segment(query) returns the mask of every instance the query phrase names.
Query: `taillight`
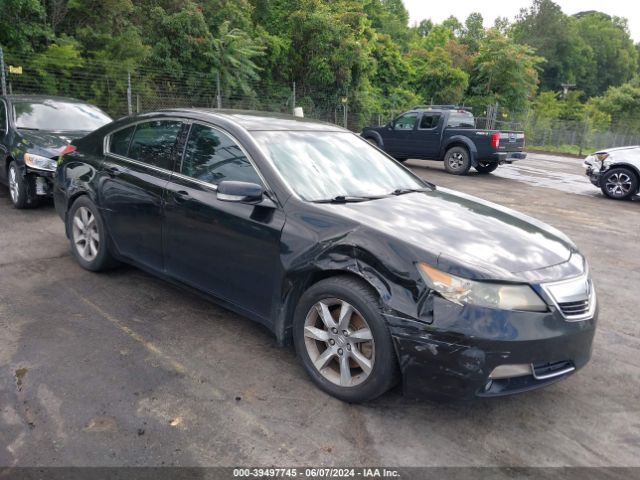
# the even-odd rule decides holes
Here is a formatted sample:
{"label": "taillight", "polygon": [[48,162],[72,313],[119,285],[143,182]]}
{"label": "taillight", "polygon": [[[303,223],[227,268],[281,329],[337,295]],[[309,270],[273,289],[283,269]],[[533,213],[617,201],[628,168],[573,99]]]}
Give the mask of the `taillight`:
{"label": "taillight", "polygon": [[73,152],[78,148],[74,146],[70,144],[69,144],[60,152],[59,156],[62,156]]}
{"label": "taillight", "polygon": [[498,133],[493,133],[491,139],[491,144],[492,148],[497,149],[498,149],[500,141],[500,134]]}

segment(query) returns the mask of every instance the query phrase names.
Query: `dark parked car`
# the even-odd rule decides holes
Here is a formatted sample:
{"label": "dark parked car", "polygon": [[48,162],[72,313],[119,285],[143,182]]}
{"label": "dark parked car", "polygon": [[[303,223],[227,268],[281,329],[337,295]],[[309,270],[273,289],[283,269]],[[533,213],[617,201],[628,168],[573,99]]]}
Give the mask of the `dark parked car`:
{"label": "dark parked car", "polygon": [[11,95],[0,97],[0,182],[9,186],[11,201],[16,208],[36,207],[39,198],[52,195],[52,182],[58,158],[64,153],[71,140],[79,138],[113,120],[97,107],[69,98],[37,96]]}
{"label": "dark parked car", "polygon": [[95,271],[114,266],[118,260],[133,264],[165,279],[203,292],[227,307],[267,326],[283,345],[292,339],[306,371],[321,389],[341,399],[352,402],[370,400],[386,391],[402,376],[406,393],[413,396],[436,392],[456,396],[492,396],[525,391],[563,379],[588,362],[596,323],[596,300],[586,261],[571,241],[558,230],[517,212],[427,183],[358,136],[338,127],[293,117],[249,112],[176,109],[119,120],[73,143],[78,149],[64,157],[56,172],[55,205],[65,223],[73,254],[81,267]]}
{"label": "dark parked car", "polygon": [[501,164],[527,158],[523,152],[525,141],[524,131],[500,131],[477,129],[473,113],[460,107],[448,106],[433,106],[414,109],[404,113],[385,126],[365,128],[362,133],[363,137],[398,160],[417,159],[444,161],[444,167],[449,174],[466,175],[472,166],[481,174],[492,173]]}

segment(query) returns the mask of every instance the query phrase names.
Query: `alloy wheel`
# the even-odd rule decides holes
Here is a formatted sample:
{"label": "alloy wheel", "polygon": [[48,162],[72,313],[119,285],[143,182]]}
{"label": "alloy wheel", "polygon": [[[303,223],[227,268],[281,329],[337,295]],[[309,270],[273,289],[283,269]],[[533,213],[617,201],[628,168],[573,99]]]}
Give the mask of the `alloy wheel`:
{"label": "alloy wheel", "polygon": [[462,168],[464,164],[464,156],[461,154],[463,153],[455,152],[450,155],[450,156],[448,160],[448,163],[451,169],[456,170],[458,170]]}
{"label": "alloy wheel", "polygon": [[623,197],[629,194],[632,187],[632,180],[630,176],[625,173],[619,172],[621,173],[615,173],[608,177],[605,184],[605,187],[610,194],[616,197]]}
{"label": "alloy wheel", "polygon": [[94,260],[98,254],[100,242],[100,238],[98,230],[98,226],[94,214],[87,208],[82,206],[75,211],[73,222],[73,241],[77,252],[85,261],[90,262]]}
{"label": "alloy wheel", "polygon": [[19,188],[16,168],[12,165],[9,170],[9,186],[10,194],[13,204],[17,204],[19,200]]}
{"label": "alloy wheel", "polygon": [[370,375],[373,368],[375,357],[375,345],[372,332],[364,317],[350,304],[346,301],[334,298],[319,300],[307,313],[304,326],[304,338],[306,351],[312,363],[318,372],[327,380],[342,387],[352,387],[363,383]]}

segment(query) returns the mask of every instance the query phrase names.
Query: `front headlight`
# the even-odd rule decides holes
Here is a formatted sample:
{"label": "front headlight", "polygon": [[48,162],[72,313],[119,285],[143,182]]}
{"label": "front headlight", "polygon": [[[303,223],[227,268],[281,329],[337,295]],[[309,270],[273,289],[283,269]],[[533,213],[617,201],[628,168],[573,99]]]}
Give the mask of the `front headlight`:
{"label": "front headlight", "polygon": [[543,312],[548,310],[547,304],[543,301],[529,285],[517,284],[502,284],[469,280],[451,275],[436,269],[424,263],[418,263],[418,269],[422,277],[429,287],[437,292],[446,299],[459,305],[470,304],[491,308],[510,310],[517,310]]}
{"label": "front headlight", "polygon": [[596,153],[594,155],[598,161],[603,162],[609,157],[609,154],[607,153]]}
{"label": "front headlight", "polygon": [[24,153],[24,160],[26,165],[32,168],[41,169],[39,170],[55,171],[57,165],[56,161],[50,158],[28,153]]}

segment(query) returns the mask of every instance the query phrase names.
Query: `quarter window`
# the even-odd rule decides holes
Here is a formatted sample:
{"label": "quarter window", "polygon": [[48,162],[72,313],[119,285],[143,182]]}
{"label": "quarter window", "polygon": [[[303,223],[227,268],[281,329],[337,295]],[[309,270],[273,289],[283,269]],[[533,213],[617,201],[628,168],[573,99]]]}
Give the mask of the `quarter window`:
{"label": "quarter window", "polygon": [[242,150],[228,135],[213,128],[198,124],[193,124],[190,133],[181,169],[181,173],[188,176],[208,183],[217,184],[224,180],[230,180],[254,183],[262,185],[260,177]]}
{"label": "quarter window", "polygon": [[126,157],[128,155],[129,145],[135,129],[135,125],[127,128],[120,130],[112,134],[109,149],[111,153]]}
{"label": "quarter window", "polygon": [[180,130],[182,126],[182,122],[171,120],[159,120],[150,122],[137,124],[129,150],[128,157],[163,169],[171,170],[175,156],[177,139]]}
{"label": "quarter window", "polygon": [[409,113],[401,116],[397,118],[394,124],[394,130],[413,130],[415,126],[417,119],[417,113]]}
{"label": "quarter window", "polygon": [[437,127],[440,120],[441,116],[440,114],[423,114],[420,125],[420,129],[431,129]]}

